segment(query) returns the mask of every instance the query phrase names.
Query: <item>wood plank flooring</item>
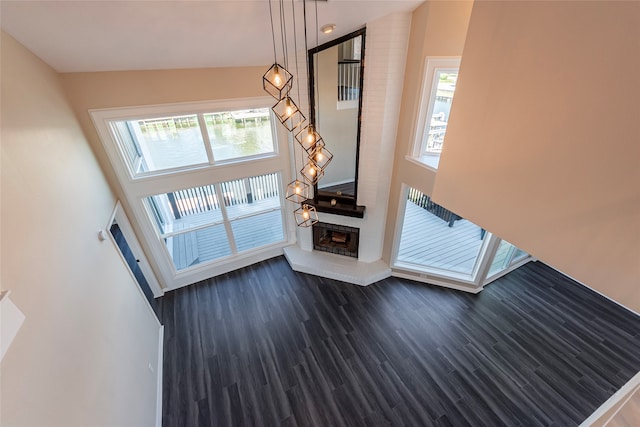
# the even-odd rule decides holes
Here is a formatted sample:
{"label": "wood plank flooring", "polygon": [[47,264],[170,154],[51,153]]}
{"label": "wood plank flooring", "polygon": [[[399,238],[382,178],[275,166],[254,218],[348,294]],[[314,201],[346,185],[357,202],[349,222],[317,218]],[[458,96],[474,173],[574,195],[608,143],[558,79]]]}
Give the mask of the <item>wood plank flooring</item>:
{"label": "wood plank flooring", "polygon": [[165,326],[163,426],[553,426],[578,425],[640,369],[640,318],[538,262],[528,264],[496,281],[476,295],[390,278],[365,288],[292,271],[282,256],[166,294],[160,301],[161,318]]}

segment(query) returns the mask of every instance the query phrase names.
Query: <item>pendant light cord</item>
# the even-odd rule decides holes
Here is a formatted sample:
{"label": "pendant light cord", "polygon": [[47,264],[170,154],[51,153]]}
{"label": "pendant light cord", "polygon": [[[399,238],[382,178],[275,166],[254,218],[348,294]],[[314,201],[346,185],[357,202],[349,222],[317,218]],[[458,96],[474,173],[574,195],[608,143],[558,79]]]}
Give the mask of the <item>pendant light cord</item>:
{"label": "pendant light cord", "polygon": [[281,27],[282,43],[283,49],[282,47],[284,58],[284,65],[286,69],[289,69],[288,60],[287,36],[286,31],[286,20],[284,10],[284,5],[283,0],[279,0],[280,10],[280,19]]}
{"label": "pendant light cord", "polygon": [[[291,0],[294,35],[294,43],[296,68],[297,84],[297,88],[298,100],[301,100],[300,93],[300,84],[299,82],[300,78],[298,62],[297,34],[294,0]],[[294,143],[294,163],[296,171],[296,179],[298,174],[295,152],[296,146]],[[301,160],[301,164],[304,164],[303,150],[298,147],[300,154]],[[306,20],[304,26],[306,36]],[[305,1],[303,0],[303,6]],[[300,106],[297,107],[300,108]]]}
{"label": "pendant light cord", "polygon": [[[295,63],[297,86],[297,90],[298,100],[301,101],[300,92],[300,86],[299,82],[300,78],[298,62],[297,34],[295,14],[294,0],[291,0],[292,10],[292,16],[294,35],[294,53]],[[297,107],[300,108],[300,106]]]}
{"label": "pendant light cord", "polygon": [[[303,8],[304,30],[304,34],[305,56],[305,63],[307,72],[309,77],[310,71],[309,69],[309,57],[308,52],[307,29],[307,23],[306,4],[307,0],[303,0]],[[311,116],[311,94],[310,90],[307,90],[307,94],[309,117],[309,122],[313,124],[315,119]],[[309,80],[307,83],[310,84]]]}
{"label": "pendant light cord", "polygon": [[[318,131],[318,128],[320,120],[320,96],[319,67],[319,55],[315,63],[315,75],[318,77],[315,82],[314,86],[318,108],[316,108],[316,118],[317,116],[316,126],[315,130]],[[316,50],[319,46],[319,42],[318,13],[318,3],[316,0],[315,5],[315,13],[316,35]]]}
{"label": "pendant light cord", "polygon": [[274,59],[274,63],[277,64],[276,44],[275,40],[274,23],[273,21],[272,6],[271,0],[269,0],[269,12],[271,25],[272,39],[273,43]]}

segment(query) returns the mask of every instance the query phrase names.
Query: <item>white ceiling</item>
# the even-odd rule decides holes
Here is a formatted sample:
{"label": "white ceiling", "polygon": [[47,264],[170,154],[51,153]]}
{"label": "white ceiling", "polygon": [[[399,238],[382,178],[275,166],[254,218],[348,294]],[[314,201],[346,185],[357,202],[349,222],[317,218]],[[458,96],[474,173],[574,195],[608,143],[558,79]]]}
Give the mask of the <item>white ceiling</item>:
{"label": "white ceiling", "polygon": [[[105,0],[48,1],[0,0],[1,28],[11,35],[59,72],[192,68],[263,65],[273,63],[273,47],[269,14],[269,0],[226,0],[190,1],[184,0],[162,1],[147,0],[135,1]],[[425,0],[392,0],[382,1],[360,0],[329,0],[317,2],[319,26],[330,23],[337,24],[336,32],[328,36],[320,33],[319,44],[355,30],[370,22],[394,12],[413,10]],[[307,0],[308,46],[315,45],[316,37],[315,2]],[[302,18],[302,0],[294,0],[299,47],[304,46]],[[292,33],[291,0],[283,0],[286,11],[288,31]],[[280,0],[271,0],[277,27]]]}

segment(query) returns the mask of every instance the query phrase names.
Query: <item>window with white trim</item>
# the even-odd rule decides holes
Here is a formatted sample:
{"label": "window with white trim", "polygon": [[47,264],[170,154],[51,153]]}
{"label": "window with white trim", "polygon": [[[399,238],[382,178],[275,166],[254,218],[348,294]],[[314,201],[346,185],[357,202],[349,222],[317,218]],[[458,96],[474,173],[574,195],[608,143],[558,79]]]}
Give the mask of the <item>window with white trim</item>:
{"label": "window with white trim", "polygon": [[153,172],[168,172],[255,158],[276,153],[272,134],[273,130],[269,107],[250,109],[181,115],[159,116],[114,121],[110,123],[111,131],[120,151],[121,156],[126,163],[130,174],[135,179]]}
{"label": "window with white trim", "polygon": [[403,184],[398,210],[398,218],[393,246],[391,266],[398,275],[407,275],[415,280],[455,287],[461,286],[465,289],[478,289],[520,266],[532,259],[528,254],[477,225],[431,200],[430,196],[417,189]]}
{"label": "window with white trim", "polygon": [[164,242],[165,248],[177,271],[203,263],[217,260],[285,240],[279,189],[281,185],[277,172],[265,175],[244,178],[197,187],[188,188],[147,197],[143,200],[149,216],[153,219],[158,237]]}
{"label": "window with white trim", "polygon": [[444,143],[452,103],[457,81],[460,62],[460,58],[427,57],[424,72],[421,97],[417,123],[412,151],[410,159],[437,170],[441,151]]}
{"label": "window with white trim", "polygon": [[283,210],[282,182],[288,180],[289,161],[286,138],[277,138],[277,129],[270,107],[273,99],[266,97],[218,101],[96,110],[90,113],[133,214],[132,218],[137,224],[165,283],[171,288],[205,279],[225,271],[232,260],[234,266],[247,265],[281,253],[281,248],[294,240]]}

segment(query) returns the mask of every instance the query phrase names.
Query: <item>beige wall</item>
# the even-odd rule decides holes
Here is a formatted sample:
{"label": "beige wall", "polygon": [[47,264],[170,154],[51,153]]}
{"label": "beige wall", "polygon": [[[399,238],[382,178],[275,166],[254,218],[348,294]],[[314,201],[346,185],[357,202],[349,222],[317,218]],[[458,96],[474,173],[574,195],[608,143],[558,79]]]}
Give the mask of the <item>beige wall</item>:
{"label": "beige wall", "polygon": [[2,112],[1,207],[2,288],[12,291],[11,298],[27,317],[1,365],[1,405],[0,424],[8,426],[149,426],[155,423],[157,375],[148,369],[149,364],[157,372],[159,325],[148,308],[129,272],[111,241],[99,242],[97,233],[109,220],[115,201],[65,97],[57,74],[8,35],[1,33]]}
{"label": "beige wall", "polygon": [[547,263],[636,311],[640,311],[640,117],[638,106],[640,94],[640,2],[485,2],[474,4],[451,118],[433,194],[436,201],[520,247]]}
{"label": "beige wall", "polygon": [[[266,95],[262,87],[262,77],[268,66],[260,67],[192,69],[74,73],[61,74],[62,83],[71,105],[109,183],[132,221],[132,225],[138,236],[142,235],[107,156],[89,114],[89,109],[111,108],[230,99],[237,98],[262,97]],[[156,272],[160,271],[153,257],[149,257],[150,264]],[[147,254],[152,253],[143,238],[139,240]],[[167,287],[160,274],[156,275],[162,286]],[[279,130],[284,128],[278,125]]]}
{"label": "beige wall", "polygon": [[426,56],[461,56],[464,46],[468,23],[473,3],[472,1],[458,1],[450,2],[432,1],[423,4],[413,12],[407,57],[400,117],[397,132],[395,158],[385,233],[383,260],[390,262],[393,240],[397,223],[396,218],[402,182],[427,194],[431,194],[436,173],[407,160],[405,156],[410,153],[413,142],[417,119],[425,61]]}

